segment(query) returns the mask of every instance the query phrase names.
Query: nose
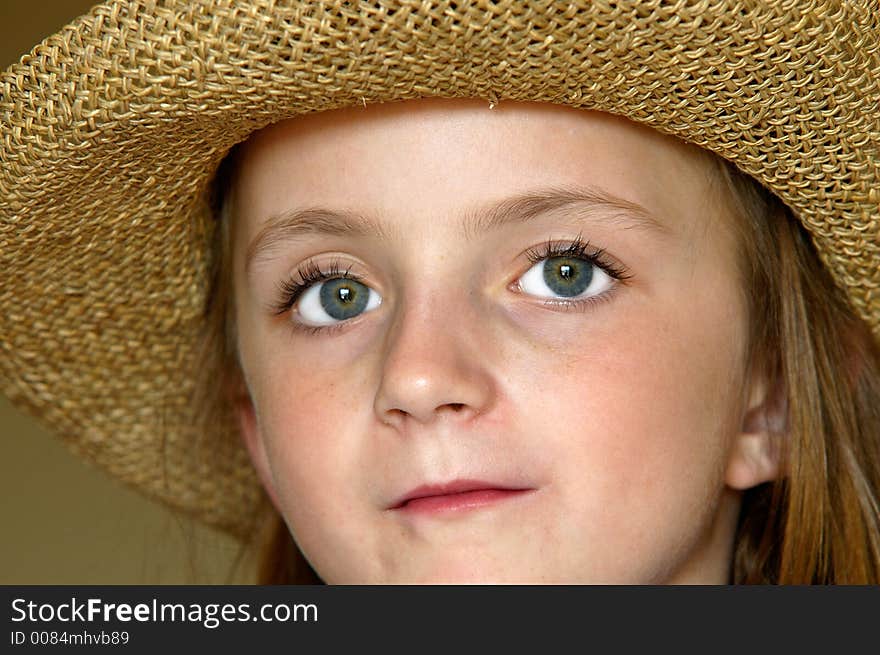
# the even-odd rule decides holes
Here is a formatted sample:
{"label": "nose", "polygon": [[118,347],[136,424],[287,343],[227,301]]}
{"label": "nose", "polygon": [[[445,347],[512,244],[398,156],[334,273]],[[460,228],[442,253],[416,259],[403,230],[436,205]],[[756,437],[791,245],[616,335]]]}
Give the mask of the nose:
{"label": "nose", "polygon": [[450,308],[435,303],[433,307],[412,307],[399,313],[387,336],[379,388],[375,400],[375,411],[380,421],[402,430],[413,423],[426,424],[442,419],[464,421],[486,412],[493,403],[495,387],[488,361],[490,357],[485,347],[481,347],[482,337],[475,332],[480,328],[458,311],[458,319],[452,317]]}

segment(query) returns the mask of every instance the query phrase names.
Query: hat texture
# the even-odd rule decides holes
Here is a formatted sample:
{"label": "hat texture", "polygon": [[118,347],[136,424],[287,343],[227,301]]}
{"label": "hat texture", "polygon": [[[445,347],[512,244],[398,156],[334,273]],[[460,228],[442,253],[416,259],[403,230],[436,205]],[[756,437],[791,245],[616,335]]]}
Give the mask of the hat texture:
{"label": "hat texture", "polygon": [[[0,390],[92,462],[157,499],[234,534],[242,535],[259,495],[258,482],[230,418],[226,435],[198,435],[190,398],[195,382],[195,355],[208,287],[209,245],[216,226],[209,205],[210,183],[224,154],[253,131],[278,120],[316,111],[428,96],[552,102],[620,115],[713,151],[763,183],[791,207],[809,231],[824,262],[858,314],[880,341],[880,11],[877,0],[506,0],[465,2],[446,0],[303,1],[289,0],[106,1],[41,43],[0,76]],[[195,443],[216,438],[212,459],[193,457]]]}

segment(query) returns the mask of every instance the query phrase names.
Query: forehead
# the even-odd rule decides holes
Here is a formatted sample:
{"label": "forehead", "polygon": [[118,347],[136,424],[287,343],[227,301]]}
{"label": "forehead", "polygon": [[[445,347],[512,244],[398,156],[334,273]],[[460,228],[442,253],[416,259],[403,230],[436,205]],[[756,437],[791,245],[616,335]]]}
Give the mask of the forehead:
{"label": "forehead", "polygon": [[293,209],[331,208],[376,217],[394,233],[436,230],[468,220],[480,207],[526,191],[556,187],[587,187],[645,207],[673,232],[686,233],[705,212],[705,204],[714,199],[708,175],[709,154],[650,129],[607,114],[545,104],[505,102],[491,110],[483,101],[427,99],[320,113],[284,121],[252,135],[241,151],[237,187],[240,227],[248,241],[274,218]]}

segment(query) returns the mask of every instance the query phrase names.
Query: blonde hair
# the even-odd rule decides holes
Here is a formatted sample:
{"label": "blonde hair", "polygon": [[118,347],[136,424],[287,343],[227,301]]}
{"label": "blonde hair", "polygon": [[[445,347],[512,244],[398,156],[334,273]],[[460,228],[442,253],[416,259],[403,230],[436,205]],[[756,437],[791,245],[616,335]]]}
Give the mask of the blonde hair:
{"label": "blonde hair", "polygon": [[[750,318],[748,366],[761,367],[772,384],[782,390],[787,407],[787,428],[781,437],[784,477],[743,492],[730,577],[731,583],[836,584],[880,583],[880,350],[863,321],[856,316],[821,261],[806,230],[783,203],[760,184],[712,154],[713,178],[735,212],[739,270]],[[211,288],[206,313],[201,392],[197,400],[206,430],[216,429],[216,417],[229,415],[228,407],[245,390],[236,348],[232,283],[229,194],[233,186],[237,158],[235,150],[225,160],[215,182],[218,225],[215,234]],[[262,510],[254,519],[254,538],[248,546],[259,550],[258,584],[314,583],[321,581],[296,546],[285,523],[265,497]]]}

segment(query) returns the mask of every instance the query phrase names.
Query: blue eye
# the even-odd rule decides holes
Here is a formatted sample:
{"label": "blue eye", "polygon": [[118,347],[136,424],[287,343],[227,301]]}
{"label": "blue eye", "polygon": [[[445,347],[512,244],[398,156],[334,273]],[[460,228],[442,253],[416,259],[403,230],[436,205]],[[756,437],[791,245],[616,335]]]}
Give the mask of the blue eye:
{"label": "blue eye", "polygon": [[[626,269],[607,262],[602,249],[592,249],[578,237],[564,246],[549,242],[526,253],[534,265],[516,281],[516,287],[522,292],[545,299],[554,304],[586,306],[590,302],[606,298],[617,282],[631,278]],[[298,328],[313,333],[328,334],[336,326],[379,307],[384,299],[349,270],[341,270],[337,261],[324,271],[312,261],[298,270],[299,280],[289,279],[278,285],[280,300],[269,308],[278,316],[293,309],[296,316],[291,322]]]}
{"label": "blue eye", "polygon": [[600,267],[589,260],[573,257],[549,257],[533,265],[519,280],[519,288],[526,293],[544,298],[559,298],[567,300],[579,299],[584,296],[593,296],[601,294],[613,286],[614,279]]}
{"label": "blue eye", "polygon": [[528,249],[527,256],[534,265],[518,279],[516,285],[518,290],[556,303],[570,306],[582,305],[608,297],[610,291],[616,287],[618,282],[631,278],[626,268],[608,261],[604,250],[593,248],[579,236],[570,242],[560,244],[549,241],[536,248]]}
{"label": "blue eye", "polygon": [[317,284],[313,284],[300,294],[296,304],[297,312],[303,323],[312,326],[330,325],[353,318],[364,312],[374,309],[381,304],[381,295],[354,279],[343,277],[330,279]]}
{"label": "blue eye", "polygon": [[299,279],[288,279],[278,285],[280,300],[270,307],[274,314],[281,315],[294,308],[298,318],[292,321],[297,327],[313,331],[322,330],[358,316],[379,306],[382,301],[381,295],[361,282],[358,276],[350,274],[349,270],[341,270],[338,262],[333,262],[326,272],[313,262],[310,262],[297,271]]}

